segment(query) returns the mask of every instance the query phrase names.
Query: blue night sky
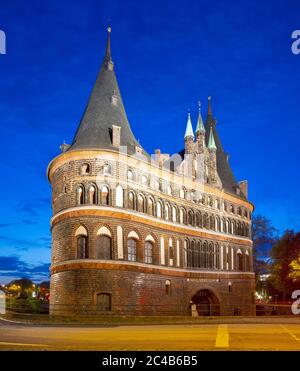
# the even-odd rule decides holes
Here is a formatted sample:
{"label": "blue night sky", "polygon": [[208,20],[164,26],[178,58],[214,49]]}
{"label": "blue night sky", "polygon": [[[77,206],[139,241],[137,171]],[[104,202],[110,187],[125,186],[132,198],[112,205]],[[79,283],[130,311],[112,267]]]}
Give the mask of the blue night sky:
{"label": "blue night sky", "polygon": [[291,54],[292,31],[300,28],[300,1],[294,1],[191,1],[148,1],[95,0],[1,1],[0,12],[0,29],[5,31],[7,39],[7,55],[0,55],[1,174],[0,257],[0,283],[5,283],[16,277],[29,276],[37,280],[48,279],[51,248],[49,221],[51,214],[51,192],[46,176],[46,167],[50,160],[59,153],[59,145],[65,140],[70,144],[84,109],[103,57],[106,38],[105,28],[110,18],[112,26],[112,52],[118,79],[132,129],[144,148],[151,153],[158,147],[171,154],[182,149],[187,110],[191,109],[194,128],[196,124],[197,100],[203,101],[203,114],[206,115],[206,97],[212,95],[213,112],[218,121],[218,128],[225,150],[230,153],[230,161],[237,180],[249,179],[249,196],[256,206],[256,213],[266,215],[280,231],[290,228],[300,230],[299,162],[300,110],[299,98],[300,76],[300,55]]}

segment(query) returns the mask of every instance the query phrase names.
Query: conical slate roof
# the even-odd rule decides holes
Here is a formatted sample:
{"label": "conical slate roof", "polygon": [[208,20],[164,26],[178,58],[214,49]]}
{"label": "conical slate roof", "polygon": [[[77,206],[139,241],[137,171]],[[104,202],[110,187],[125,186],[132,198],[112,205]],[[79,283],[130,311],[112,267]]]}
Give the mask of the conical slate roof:
{"label": "conical slate roof", "polygon": [[114,66],[112,61],[110,47],[110,35],[111,29],[108,27],[108,33],[106,51],[105,57],[96,81],[80,123],[75,134],[70,150],[108,149],[117,150],[112,144],[112,125],[121,126],[121,136],[120,140],[121,146],[127,146],[128,155],[136,152],[136,146],[141,147],[132,132],[127,117],[114,70]]}

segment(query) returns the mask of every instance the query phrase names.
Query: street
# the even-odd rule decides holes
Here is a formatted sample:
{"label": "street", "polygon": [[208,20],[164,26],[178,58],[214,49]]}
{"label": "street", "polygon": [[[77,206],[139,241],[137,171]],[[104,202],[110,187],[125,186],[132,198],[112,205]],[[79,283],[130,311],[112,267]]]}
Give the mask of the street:
{"label": "street", "polygon": [[177,350],[181,351],[188,350],[194,351],[201,350],[300,350],[300,324],[212,324],[190,325],[152,325],[104,327],[96,326],[73,327],[57,326],[31,326],[0,321],[0,350],[132,350],[151,350],[158,351]]}

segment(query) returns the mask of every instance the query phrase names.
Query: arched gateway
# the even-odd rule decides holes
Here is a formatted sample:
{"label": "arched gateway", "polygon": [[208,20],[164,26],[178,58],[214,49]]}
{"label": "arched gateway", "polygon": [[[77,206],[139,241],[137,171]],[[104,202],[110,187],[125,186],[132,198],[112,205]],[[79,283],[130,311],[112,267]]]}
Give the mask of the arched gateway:
{"label": "arched gateway", "polygon": [[216,295],[214,294],[212,290],[208,289],[202,289],[198,291],[192,296],[191,303],[192,315],[197,316],[216,316],[220,315],[220,302]]}

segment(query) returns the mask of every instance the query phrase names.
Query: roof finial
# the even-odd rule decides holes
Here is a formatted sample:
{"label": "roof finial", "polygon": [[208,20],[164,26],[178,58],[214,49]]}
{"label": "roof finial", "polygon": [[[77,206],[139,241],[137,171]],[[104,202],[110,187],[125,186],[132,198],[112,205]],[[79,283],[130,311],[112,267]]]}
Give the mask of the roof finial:
{"label": "roof finial", "polygon": [[111,42],[110,37],[111,31],[112,31],[110,26],[108,26],[107,29],[107,42],[106,49],[105,58],[107,61],[111,61],[112,57],[111,59]]}
{"label": "roof finial", "polygon": [[208,115],[212,115],[211,100],[211,96],[208,96],[208,112],[207,113]]}

